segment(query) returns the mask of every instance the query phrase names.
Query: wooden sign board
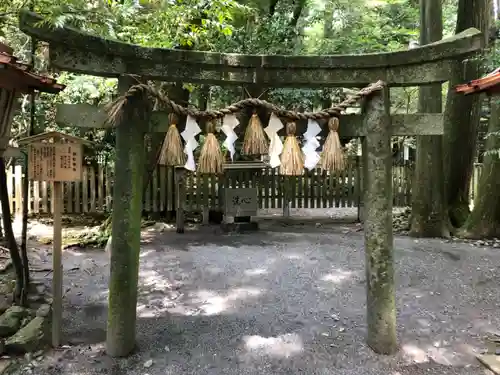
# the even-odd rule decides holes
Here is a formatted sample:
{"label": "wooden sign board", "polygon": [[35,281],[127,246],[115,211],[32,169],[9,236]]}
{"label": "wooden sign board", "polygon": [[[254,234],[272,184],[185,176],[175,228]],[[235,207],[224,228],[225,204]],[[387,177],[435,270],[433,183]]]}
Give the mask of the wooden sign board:
{"label": "wooden sign board", "polygon": [[83,154],[82,149],[82,145],[77,143],[48,143],[37,142],[28,145],[28,156],[29,160],[28,167],[28,178],[35,181],[82,181],[82,160]]}

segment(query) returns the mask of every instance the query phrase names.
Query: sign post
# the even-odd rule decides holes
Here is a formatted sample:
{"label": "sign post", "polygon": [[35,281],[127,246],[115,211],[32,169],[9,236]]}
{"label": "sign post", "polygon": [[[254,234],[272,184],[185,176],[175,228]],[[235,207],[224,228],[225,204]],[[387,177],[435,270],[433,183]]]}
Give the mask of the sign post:
{"label": "sign post", "polygon": [[57,132],[50,132],[22,139],[19,144],[27,145],[28,151],[28,178],[33,181],[45,181],[53,183],[52,197],[53,201],[53,276],[52,285],[53,289],[52,320],[52,344],[54,348],[61,345],[62,306],[63,288],[62,243],[62,220],[63,204],[63,182],[82,181],[83,144],[89,142],[80,138]]}

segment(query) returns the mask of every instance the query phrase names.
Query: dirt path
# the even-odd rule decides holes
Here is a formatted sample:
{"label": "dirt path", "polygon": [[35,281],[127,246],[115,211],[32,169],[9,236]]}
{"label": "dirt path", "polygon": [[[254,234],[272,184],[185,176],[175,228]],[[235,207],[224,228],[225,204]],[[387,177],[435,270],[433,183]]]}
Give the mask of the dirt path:
{"label": "dirt path", "polygon": [[[492,249],[439,241],[396,238],[398,328],[402,349],[398,355],[387,357],[374,355],[365,345],[365,294],[363,237],[353,226],[344,225],[322,231],[317,226],[313,232],[296,227],[286,229],[289,233],[270,231],[239,235],[220,235],[208,230],[183,234],[150,232],[145,234],[142,246],[138,311],[138,352],[129,358],[116,361],[104,356],[102,343],[105,338],[108,260],[104,252],[67,250],[64,255],[65,270],[79,266],[79,270],[65,272],[65,340],[71,346],[47,358],[31,370],[33,374],[55,375],[126,374],[134,375],[243,374],[393,375],[444,374],[484,375],[484,371],[476,362],[473,354],[484,349],[484,335],[499,327],[500,292],[498,285],[500,253]],[[50,255],[45,248],[40,248],[38,263],[50,263]],[[26,367],[17,373],[26,374]]]}

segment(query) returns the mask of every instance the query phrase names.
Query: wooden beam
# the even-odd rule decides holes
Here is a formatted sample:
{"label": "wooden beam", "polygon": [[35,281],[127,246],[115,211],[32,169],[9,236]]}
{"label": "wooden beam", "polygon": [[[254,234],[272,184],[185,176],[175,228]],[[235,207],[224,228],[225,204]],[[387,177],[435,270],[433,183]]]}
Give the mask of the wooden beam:
{"label": "wooden beam", "polygon": [[[443,134],[443,114],[437,114],[415,113],[417,114],[395,114],[391,116],[392,128],[392,135],[397,136],[424,135],[439,135]],[[59,104],[57,107],[56,118],[56,122],[64,126],[74,126],[86,128],[105,128],[111,126],[106,121],[107,115],[103,109],[87,104]],[[365,136],[368,130],[364,127],[362,115],[351,114],[349,115],[340,116],[340,127],[339,132],[341,137],[352,137]],[[168,112],[158,112],[153,112],[151,128],[152,132],[167,132],[169,124],[168,118]]]}

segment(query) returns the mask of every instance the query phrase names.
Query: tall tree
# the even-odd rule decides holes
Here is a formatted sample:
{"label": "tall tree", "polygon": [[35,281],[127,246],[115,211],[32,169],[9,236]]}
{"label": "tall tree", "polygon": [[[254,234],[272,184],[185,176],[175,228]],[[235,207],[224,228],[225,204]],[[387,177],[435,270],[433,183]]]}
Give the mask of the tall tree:
{"label": "tall tree", "polygon": [[[472,213],[468,216],[467,220],[459,233],[460,236],[469,238],[500,237],[500,96],[495,93],[490,99],[490,117],[483,161],[483,167],[478,186],[478,193],[476,196]],[[490,57],[493,57],[493,65],[496,67],[498,63],[498,53],[497,46],[493,45],[490,51]],[[499,14],[498,5],[498,0],[494,0],[492,6],[492,13],[493,19],[497,19]]]}
{"label": "tall tree", "polygon": [[[473,169],[473,164],[476,151],[477,129],[479,123],[480,99],[478,95],[463,96],[456,93],[453,88],[458,84],[478,78],[481,74],[481,60],[479,56],[462,62],[457,62],[452,71],[447,98],[444,123],[445,132],[444,141],[444,155],[446,196],[448,204],[451,222],[454,226],[459,227],[465,222],[469,213],[469,184]],[[485,42],[488,42],[492,8],[492,0],[459,0],[457,16],[456,33],[460,32],[468,28],[474,27],[482,31],[485,37]]]}
{"label": "tall tree", "polygon": [[[412,216],[410,233],[415,236],[432,237],[448,237],[450,233],[444,193],[442,151],[442,136],[418,136],[417,141],[417,155],[415,177],[413,185]],[[442,5],[441,0],[420,0],[420,45],[428,44],[441,39],[443,34]],[[441,84],[435,84],[419,88],[419,112],[436,113],[442,113],[442,101]]]}
{"label": "tall tree", "polygon": [[461,236],[471,238],[500,237],[500,96],[497,94],[491,98],[491,104],[490,119],[486,144],[486,152],[484,158],[484,164],[479,183],[478,191],[473,209],[460,233]]}
{"label": "tall tree", "polygon": [[8,247],[14,270],[15,271],[16,281],[15,289],[13,295],[14,302],[23,305],[26,303],[27,291],[24,284],[23,264],[13,230],[11,216],[9,201],[9,195],[7,187],[7,179],[5,162],[3,157],[0,157],[0,203],[2,210],[3,228],[4,228],[6,244]]}

